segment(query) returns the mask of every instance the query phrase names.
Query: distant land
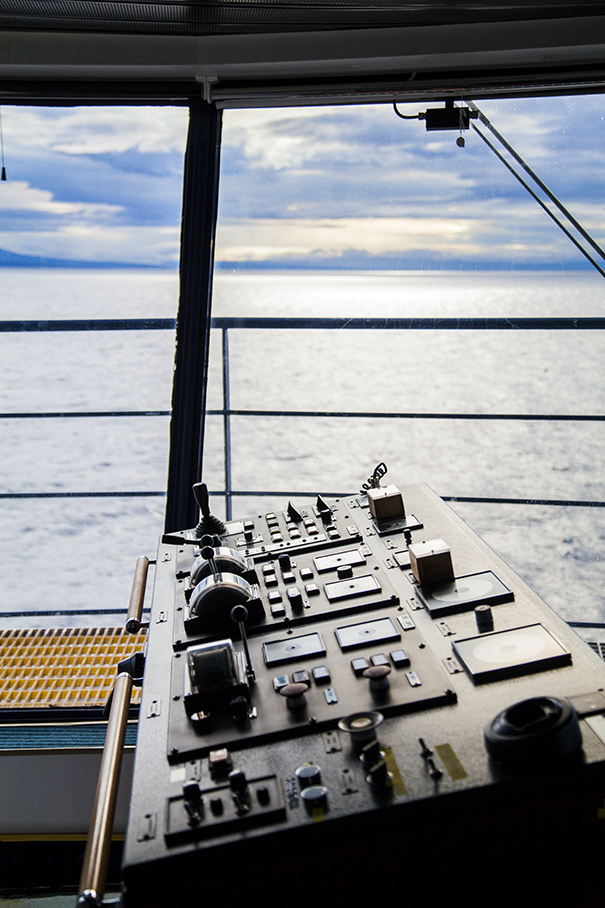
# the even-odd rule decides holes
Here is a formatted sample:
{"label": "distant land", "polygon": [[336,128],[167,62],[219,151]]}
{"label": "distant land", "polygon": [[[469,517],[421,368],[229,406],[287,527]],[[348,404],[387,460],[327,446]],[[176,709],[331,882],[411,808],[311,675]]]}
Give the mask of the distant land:
{"label": "distant land", "polygon": [[250,271],[386,271],[505,271],[591,271],[593,267],[587,260],[581,259],[538,262],[520,262],[498,259],[475,260],[431,255],[421,255],[375,256],[355,254],[331,257],[303,258],[294,257],[269,260],[239,261],[232,262],[221,260],[215,262],[215,270],[235,272]]}
{"label": "distant land", "polygon": [[[388,256],[376,256],[353,253],[329,257],[319,255],[315,257],[283,257],[267,260],[233,261],[215,261],[216,271],[240,272],[245,271],[389,271],[563,271],[592,270],[592,265],[581,257],[570,261],[544,262],[520,262],[498,259],[473,260],[436,255],[428,252],[416,251],[411,254],[400,254]],[[152,264],[70,260],[19,254],[0,249],[0,267],[76,269],[132,269],[178,271],[178,262]]]}
{"label": "distant land", "polygon": [[42,256],[29,256],[10,252],[0,249],[0,267],[41,268],[88,269],[148,269],[178,270],[178,263],[158,264],[153,265],[137,263],[105,262],[55,259]]}

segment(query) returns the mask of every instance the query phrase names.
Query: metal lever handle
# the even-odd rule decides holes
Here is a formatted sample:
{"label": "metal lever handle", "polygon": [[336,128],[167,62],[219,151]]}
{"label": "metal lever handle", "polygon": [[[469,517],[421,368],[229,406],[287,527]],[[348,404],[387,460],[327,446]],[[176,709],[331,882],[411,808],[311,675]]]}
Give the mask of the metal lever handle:
{"label": "metal lever handle", "polygon": [[108,723],[91,822],[80,880],[78,906],[101,904],[105,889],[107,871],[124,744],[133,682],[129,674],[123,673],[118,675],[114,689],[111,710]]}
{"label": "metal lever handle", "polygon": [[128,633],[135,634],[140,630],[148,571],[150,562],[146,556],[142,555],[137,559],[131,591],[126,623],[125,627]]}

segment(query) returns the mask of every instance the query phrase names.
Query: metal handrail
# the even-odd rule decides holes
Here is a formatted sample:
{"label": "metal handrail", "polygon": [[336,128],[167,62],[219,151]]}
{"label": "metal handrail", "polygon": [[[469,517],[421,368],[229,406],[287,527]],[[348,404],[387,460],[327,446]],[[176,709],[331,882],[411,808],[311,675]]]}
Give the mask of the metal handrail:
{"label": "metal handrail", "polygon": [[[482,319],[470,318],[452,319],[312,318],[247,318],[220,317],[212,319],[212,328],[222,332],[222,372],[223,408],[208,411],[207,415],[222,416],[224,443],[224,492],[226,519],[231,520],[233,516],[232,499],[237,495],[264,495],[268,493],[235,492],[232,487],[231,442],[231,416],[268,417],[410,419],[452,419],[549,420],[605,421],[605,415],[574,415],[476,414],[422,413],[332,412],[308,411],[232,410],[230,404],[229,330],[237,329],[304,330],[313,329],[336,330],[411,330],[600,330],[605,329],[605,318],[556,318]],[[445,500],[503,503],[505,499],[449,497]],[[509,503],[526,503],[555,504],[555,502],[519,499],[505,500]],[[580,506],[602,507],[605,503],[582,502]]]}
{"label": "metal handrail", "polygon": [[[346,330],[568,330],[594,330],[605,329],[605,317],[525,317],[514,318],[500,317],[466,317],[387,318],[307,317],[219,317],[211,318],[211,327],[221,329],[225,328],[319,330],[333,329]],[[136,319],[8,320],[0,321],[0,333],[37,332],[120,331],[127,330],[176,330],[176,319],[143,318]]]}
{"label": "metal handrail", "polygon": [[[112,837],[114,817],[118,794],[123,753],[133,684],[135,680],[126,661],[119,664],[117,677],[111,697],[111,705],[93,809],[79,885],[78,908],[100,908],[103,902]],[[137,560],[133,577],[125,631],[135,635],[141,628],[146,585],[150,561],[142,554]]]}
{"label": "metal handrail", "polygon": [[121,767],[133,681],[132,677],[125,672],[118,675],[113,693],[111,708],[102,757],[91,823],[80,881],[78,907],[101,905],[104,896]]}
{"label": "metal handrail", "polygon": [[136,634],[141,630],[145,591],[147,582],[150,560],[144,555],[140,555],[136,562],[134,575],[125,626],[127,633]]}
{"label": "metal handrail", "polygon": [[236,328],[240,329],[349,330],[544,330],[605,330],[605,317],[521,317],[517,318],[497,317],[466,317],[386,318],[308,317],[213,317],[211,324],[211,328],[226,329]]}
{"label": "metal handrail", "polygon": [[[236,496],[259,496],[278,493],[263,491],[235,491],[232,486],[231,416],[266,417],[409,419],[569,421],[594,422],[605,421],[605,414],[556,414],[385,412],[230,409],[230,388],[229,331],[234,329],[265,330],[512,330],[573,330],[605,330],[605,317],[437,318],[354,318],[214,317],[211,321],[211,328],[222,332],[222,376],[223,408],[207,410],[207,415],[223,417],[225,491],[218,494],[225,498],[227,519],[232,519],[232,498]],[[175,330],[176,319],[143,319],[36,320],[0,321],[0,332],[55,332],[125,330]],[[165,491],[0,493],[1,498],[164,497]],[[0,418],[36,418],[150,416],[170,416],[170,411],[129,411],[17,413],[0,412]],[[595,507],[604,506],[601,502],[563,502],[532,499],[507,499],[446,497],[446,500],[564,505]],[[305,493],[288,492],[290,496],[302,497]]]}

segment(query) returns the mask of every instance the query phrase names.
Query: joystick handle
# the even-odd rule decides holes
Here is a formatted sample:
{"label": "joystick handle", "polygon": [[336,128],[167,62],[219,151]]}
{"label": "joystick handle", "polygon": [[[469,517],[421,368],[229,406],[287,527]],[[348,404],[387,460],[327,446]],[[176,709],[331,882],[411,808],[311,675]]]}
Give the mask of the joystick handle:
{"label": "joystick handle", "polygon": [[207,484],[203,483],[197,483],[193,485],[193,492],[196,502],[200,509],[202,517],[210,517],[209,494]]}
{"label": "joystick handle", "polygon": [[220,536],[226,532],[225,524],[218,518],[212,515],[210,511],[208,486],[204,483],[196,483],[193,487],[193,494],[201,512],[200,520],[194,531],[196,536],[200,538],[206,534],[216,534]]}

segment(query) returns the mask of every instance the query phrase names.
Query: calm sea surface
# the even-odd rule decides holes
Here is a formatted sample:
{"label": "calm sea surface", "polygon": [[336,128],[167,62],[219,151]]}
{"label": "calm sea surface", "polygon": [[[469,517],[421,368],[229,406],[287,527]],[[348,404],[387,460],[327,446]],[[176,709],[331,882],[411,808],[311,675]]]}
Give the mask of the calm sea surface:
{"label": "calm sea surface", "polygon": [[[238,331],[229,334],[231,409],[379,414],[424,414],[424,418],[234,416],[231,420],[234,489],[348,493],[356,490],[380,460],[388,462],[390,480],[398,484],[425,481],[443,496],[605,501],[603,463],[605,424],[597,421],[467,420],[460,415],[602,415],[605,411],[602,367],[605,339],[602,332],[482,331]],[[0,334],[0,492],[163,492],[166,484],[168,417],[22,418],[9,414],[169,410],[174,347],[173,331]],[[589,273],[238,273],[221,272],[215,277],[214,314],[234,316],[442,317],[605,316],[605,280]],[[135,558],[142,553],[152,556],[162,527],[163,497],[0,499],[0,593],[3,612],[126,608]],[[456,511],[567,620],[603,621],[605,509],[456,503]],[[169,272],[0,269],[0,319],[35,319],[175,317],[178,292],[178,275]],[[204,478],[217,493],[224,485],[222,418],[208,416]],[[210,407],[222,407],[221,337],[213,331]],[[234,499],[235,517],[286,504],[282,494],[262,500],[248,495]],[[57,623],[59,619],[4,618],[4,626]],[[98,624],[99,618],[75,615],[67,623]]]}

